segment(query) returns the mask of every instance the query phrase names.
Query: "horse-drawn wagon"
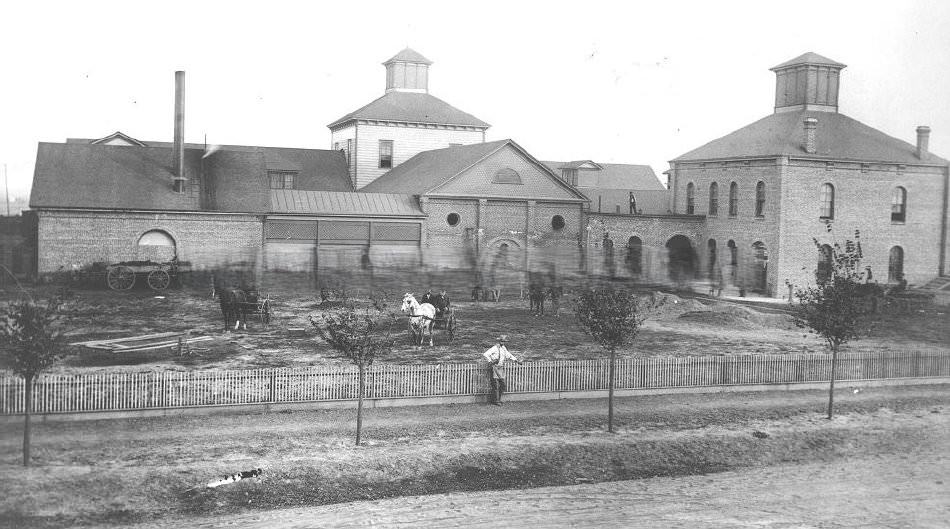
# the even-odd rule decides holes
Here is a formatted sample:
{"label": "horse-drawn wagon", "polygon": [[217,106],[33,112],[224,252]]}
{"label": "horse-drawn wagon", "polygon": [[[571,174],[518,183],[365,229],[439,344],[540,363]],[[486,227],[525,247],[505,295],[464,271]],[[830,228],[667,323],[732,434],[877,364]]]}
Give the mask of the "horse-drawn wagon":
{"label": "horse-drawn wagon", "polygon": [[106,266],[106,282],[111,290],[129,290],[139,281],[144,279],[149,288],[156,291],[164,291],[178,275],[182,268],[181,264],[176,258],[167,262],[161,263],[150,261],[126,261]]}
{"label": "horse-drawn wagon", "polygon": [[450,305],[440,312],[430,303],[420,304],[412,294],[407,293],[404,297],[401,310],[408,315],[408,331],[410,338],[414,344],[422,345],[426,332],[429,336],[429,346],[433,345],[432,339],[433,329],[438,328],[445,329],[448,334],[450,342],[454,340],[457,324],[454,308]]}
{"label": "horse-drawn wagon", "polygon": [[215,294],[219,299],[224,319],[225,330],[228,331],[232,322],[236,331],[243,321],[244,329],[246,329],[249,318],[254,317],[266,328],[270,323],[272,314],[272,302],[269,296],[263,295],[258,291],[253,289],[241,289],[229,288],[216,291]]}

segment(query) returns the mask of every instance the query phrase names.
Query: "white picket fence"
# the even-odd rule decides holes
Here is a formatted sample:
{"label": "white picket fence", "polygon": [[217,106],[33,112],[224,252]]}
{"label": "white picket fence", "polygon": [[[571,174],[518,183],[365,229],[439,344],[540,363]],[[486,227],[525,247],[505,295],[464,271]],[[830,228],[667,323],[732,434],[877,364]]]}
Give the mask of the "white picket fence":
{"label": "white picket fence", "polygon": [[[339,369],[308,367],[221,371],[176,371],[63,375],[42,375],[33,385],[33,412],[44,414],[236,405],[264,403],[288,403],[351,399],[357,397],[357,372],[355,367]],[[790,354],[786,355],[743,355],[688,357],[618,357],[615,387],[619,389],[729,386],[756,384],[778,384],[827,381],[830,376],[830,354]],[[438,365],[378,365],[370,367],[367,380],[367,398],[385,398],[473,395],[488,392],[487,372],[485,364],[442,364]],[[849,381],[950,376],[950,351],[925,351],[921,352],[852,352],[839,355],[837,381]],[[522,365],[512,364],[508,370],[509,392],[564,392],[606,389],[608,360],[587,360],[530,362]],[[0,415],[22,414],[25,406],[23,379],[0,373]]]}

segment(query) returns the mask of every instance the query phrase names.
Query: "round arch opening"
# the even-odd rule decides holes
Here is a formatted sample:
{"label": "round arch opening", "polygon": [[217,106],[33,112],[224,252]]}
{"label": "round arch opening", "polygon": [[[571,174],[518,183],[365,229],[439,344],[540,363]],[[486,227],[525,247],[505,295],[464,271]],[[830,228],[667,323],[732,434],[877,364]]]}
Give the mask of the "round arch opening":
{"label": "round arch opening", "polygon": [[136,258],[143,261],[164,262],[170,261],[177,256],[177,246],[175,240],[170,234],[163,230],[151,230],[142,234],[137,242],[136,251]]}
{"label": "round arch opening", "polygon": [[675,235],[667,241],[666,246],[668,253],[668,271],[670,279],[676,282],[688,281],[695,278],[696,266],[696,253],[689,239],[682,235]]}

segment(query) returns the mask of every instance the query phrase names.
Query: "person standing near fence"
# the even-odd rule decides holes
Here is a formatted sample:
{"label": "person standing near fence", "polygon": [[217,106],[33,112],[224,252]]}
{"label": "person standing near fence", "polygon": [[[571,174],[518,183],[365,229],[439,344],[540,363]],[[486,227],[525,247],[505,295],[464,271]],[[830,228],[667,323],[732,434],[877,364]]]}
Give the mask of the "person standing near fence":
{"label": "person standing near fence", "polygon": [[483,353],[484,358],[489,362],[488,374],[491,390],[489,397],[489,401],[494,404],[500,406],[502,403],[502,395],[507,390],[506,379],[506,362],[511,361],[523,363],[509,352],[506,345],[509,341],[508,335],[500,335],[495,345]]}

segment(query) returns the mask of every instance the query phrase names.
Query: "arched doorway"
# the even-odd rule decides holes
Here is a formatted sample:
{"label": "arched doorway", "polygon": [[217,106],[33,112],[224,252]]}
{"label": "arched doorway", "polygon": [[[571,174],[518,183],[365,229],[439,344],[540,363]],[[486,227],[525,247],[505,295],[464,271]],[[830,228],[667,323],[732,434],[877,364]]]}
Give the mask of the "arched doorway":
{"label": "arched doorway", "polygon": [[717,243],[715,239],[709,239],[707,243],[707,255],[708,259],[707,272],[710,279],[715,281],[717,268]]}
{"label": "arched doorway", "polygon": [[730,240],[726,243],[729,251],[729,278],[733,285],[737,282],[738,269],[738,248],[734,240]]}
{"label": "arched doorway", "polygon": [[505,239],[493,242],[489,246],[490,261],[487,278],[489,287],[496,288],[503,286],[519,285],[521,278],[520,272],[521,254],[520,246],[514,241]]}
{"label": "arched doorway", "polygon": [[142,261],[165,262],[172,260],[177,254],[177,250],[175,240],[166,232],[162,230],[152,230],[144,233],[138,240],[136,250],[136,259]]}
{"label": "arched doorway", "polygon": [[759,240],[752,245],[753,255],[753,277],[752,290],[768,295],[768,253],[766,245]]}
{"label": "arched doorway", "polygon": [[689,239],[682,235],[675,235],[667,241],[666,246],[668,253],[668,271],[670,279],[676,282],[687,281],[695,278],[695,267],[696,257],[695,252]]}
{"label": "arched doorway", "polygon": [[889,253],[888,276],[888,283],[899,283],[904,277],[903,271],[904,255],[903,249],[899,246],[893,246]]}
{"label": "arched doorway", "polygon": [[636,236],[631,236],[628,240],[627,246],[626,265],[630,275],[637,276],[642,273],[642,240]]}

